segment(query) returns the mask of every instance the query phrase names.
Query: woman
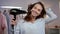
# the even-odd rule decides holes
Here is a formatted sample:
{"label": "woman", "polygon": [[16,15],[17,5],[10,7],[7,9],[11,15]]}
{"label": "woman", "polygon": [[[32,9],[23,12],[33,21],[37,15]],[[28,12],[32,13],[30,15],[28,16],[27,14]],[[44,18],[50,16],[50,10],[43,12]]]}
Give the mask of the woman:
{"label": "woman", "polygon": [[[47,11],[49,10],[45,11],[44,5],[40,2],[38,2],[33,4],[32,4],[28,6],[28,12],[25,18],[17,22],[19,23],[15,26],[15,30],[14,34],[45,34],[45,23],[49,22],[50,21],[51,21],[57,17],[52,11]],[[47,14],[49,15],[49,18],[47,18],[43,17]]]}

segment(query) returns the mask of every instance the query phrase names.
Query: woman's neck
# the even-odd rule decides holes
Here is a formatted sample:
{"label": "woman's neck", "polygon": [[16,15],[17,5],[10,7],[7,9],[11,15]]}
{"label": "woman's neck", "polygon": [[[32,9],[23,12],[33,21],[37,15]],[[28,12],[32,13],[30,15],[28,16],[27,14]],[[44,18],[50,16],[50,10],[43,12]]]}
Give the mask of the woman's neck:
{"label": "woman's neck", "polygon": [[32,16],[31,15],[31,20],[29,20],[33,23],[35,21],[36,17]]}

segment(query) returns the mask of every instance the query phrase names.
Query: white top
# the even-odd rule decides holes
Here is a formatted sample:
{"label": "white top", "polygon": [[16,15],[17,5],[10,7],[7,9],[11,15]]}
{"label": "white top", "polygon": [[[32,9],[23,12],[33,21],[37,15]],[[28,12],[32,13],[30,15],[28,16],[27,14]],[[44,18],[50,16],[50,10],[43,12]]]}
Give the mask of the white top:
{"label": "white top", "polygon": [[46,23],[55,19],[56,19],[57,16],[51,11],[47,11],[47,13],[49,16],[49,18],[42,18],[38,19],[35,21],[33,22],[35,23],[31,23],[23,20],[23,19],[17,22],[17,24],[14,28],[14,34],[45,34],[45,23]]}

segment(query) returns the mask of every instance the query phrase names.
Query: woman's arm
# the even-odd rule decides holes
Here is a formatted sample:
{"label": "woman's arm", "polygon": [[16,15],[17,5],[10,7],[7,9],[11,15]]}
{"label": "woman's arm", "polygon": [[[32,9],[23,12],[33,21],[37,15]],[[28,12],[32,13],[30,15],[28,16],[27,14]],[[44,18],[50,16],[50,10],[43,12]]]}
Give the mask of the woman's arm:
{"label": "woman's arm", "polygon": [[18,21],[18,24],[14,26],[14,34],[20,34],[21,32],[20,23]]}
{"label": "woman's arm", "polygon": [[48,11],[47,9],[46,12],[49,17],[48,18],[44,18],[46,23],[47,23],[57,18],[57,17],[49,7]]}

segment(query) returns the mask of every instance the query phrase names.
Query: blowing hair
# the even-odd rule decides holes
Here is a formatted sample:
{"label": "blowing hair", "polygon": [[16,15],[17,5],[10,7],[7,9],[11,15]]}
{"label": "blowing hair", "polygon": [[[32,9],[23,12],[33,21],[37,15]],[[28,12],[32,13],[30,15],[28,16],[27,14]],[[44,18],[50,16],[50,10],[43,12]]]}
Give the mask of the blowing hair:
{"label": "blowing hair", "polygon": [[44,18],[44,15],[46,15],[46,12],[44,6],[41,2],[36,2],[36,3],[29,5],[27,10],[28,12],[24,19],[24,20],[29,21],[31,20],[31,9],[37,4],[41,5],[43,9],[42,10],[40,15],[36,17],[36,19],[35,20],[40,18]]}

